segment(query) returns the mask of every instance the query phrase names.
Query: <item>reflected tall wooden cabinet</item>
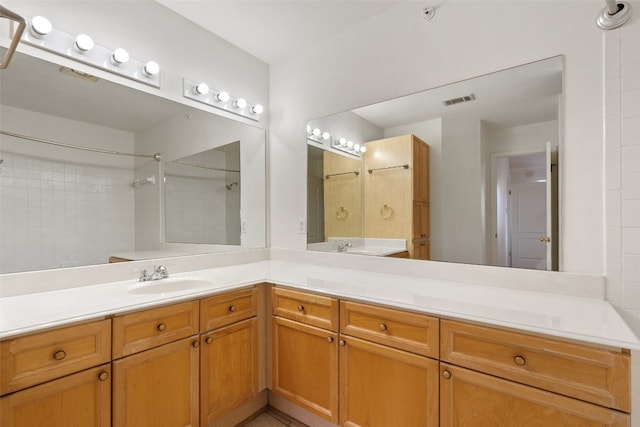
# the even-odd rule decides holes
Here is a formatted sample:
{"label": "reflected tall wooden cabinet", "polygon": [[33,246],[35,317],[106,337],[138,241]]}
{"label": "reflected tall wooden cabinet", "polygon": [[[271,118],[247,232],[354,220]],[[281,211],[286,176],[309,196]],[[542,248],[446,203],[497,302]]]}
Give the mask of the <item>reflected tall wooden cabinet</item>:
{"label": "reflected tall wooden cabinet", "polygon": [[430,259],[429,239],[430,235],[429,174],[429,145],[414,135],[403,135],[365,143],[367,150],[364,155],[364,236],[374,238],[390,238],[406,240],[410,259]]}

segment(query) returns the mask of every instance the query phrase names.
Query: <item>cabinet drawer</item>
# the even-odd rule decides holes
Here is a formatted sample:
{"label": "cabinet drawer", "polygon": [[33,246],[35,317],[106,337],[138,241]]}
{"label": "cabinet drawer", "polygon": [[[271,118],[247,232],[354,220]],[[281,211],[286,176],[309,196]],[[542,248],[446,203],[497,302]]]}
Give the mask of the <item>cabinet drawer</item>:
{"label": "cabinet drawer", "polygon": [[100,321],[67,327],[43,332],[4,341],[0,345],[0,391],[2,395],[79,371],[110,361],[111,355],[111,321],[107,319]]}
{"label": "cabinet drawer", "polygon": [[337,331],[339,310],[338,300],[334,298],[322,296],[280,288],[275,287],[272,291],[273,314],[286,318],[314,326],[334,331]]}
{"label": "cabinet drawer", "polygon": [[234,323],[257,315],[257,288],[253,288],[236,291],[214,296],[201,300],[200,305],[200,331],[206,331]]}
{"label": "cabinet drawer", "polygon": [[113,357],[117,358],[141,351],[196,334],[199,329],[198,315],[199,301],[192,301],[131,313],[113,318]]}
{"label": "cabinet drawer", "polygon": [[441,320],[441,360],[472,369],[612,408],[630,412],[630,355],[624,352],[592,347],[482,326]]}
{"label": "cabinet drawer", "polygon": [[439,319],[421,314],[406,312],[401,310],[384,308],[355,302],[341,301],[340,306],[340,332],[345,334],[419,354],[436,358],[438,357],[439,335]]}

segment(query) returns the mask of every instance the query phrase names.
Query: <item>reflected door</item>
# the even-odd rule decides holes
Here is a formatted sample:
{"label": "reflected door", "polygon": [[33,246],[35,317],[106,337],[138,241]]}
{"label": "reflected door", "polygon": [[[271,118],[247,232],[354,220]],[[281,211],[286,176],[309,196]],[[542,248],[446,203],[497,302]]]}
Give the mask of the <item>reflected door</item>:
{"label": "reflected door", "polygon": [[511,226],[512,267],[543,270],[547,270],[547,243],[539,238],[547,232],[546,184],[542,182],[528,182],[528,183],[511,184]]}

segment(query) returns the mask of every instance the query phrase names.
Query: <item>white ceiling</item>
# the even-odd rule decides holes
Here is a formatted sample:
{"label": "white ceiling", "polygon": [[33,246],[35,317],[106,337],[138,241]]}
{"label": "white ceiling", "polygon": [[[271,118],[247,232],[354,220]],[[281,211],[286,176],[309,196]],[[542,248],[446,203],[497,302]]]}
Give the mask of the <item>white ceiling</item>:
{"label": "white ceiling", "polygon": [[161,4],[265,62],[272,65],[316,42],[347,28],[353,26],[402,2],[401,0],[381,0],[377,1],[343,0],[338,1],[326,0],[217,0],[210,1],[193,0],[155,0]]}

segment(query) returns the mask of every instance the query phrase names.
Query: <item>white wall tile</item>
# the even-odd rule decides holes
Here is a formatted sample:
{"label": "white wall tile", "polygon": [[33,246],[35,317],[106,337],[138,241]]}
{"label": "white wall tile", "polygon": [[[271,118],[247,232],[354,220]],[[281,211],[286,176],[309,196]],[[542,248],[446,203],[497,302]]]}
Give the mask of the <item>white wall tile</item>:
{"label": "white wall tile", "polygon": [[622,132],[622,123],[621,116],[617,114],[605,116],[605,147],[608,155],[618,155],[621,148]]}
{"label": "white wall tile", "polygon": [[640,226],[640,200],[622,200],[621,204],[622,210],[622,227],[636,227]]}
{"label": "white wall tile", "polygon": [[622,229],[619,227],[608,227],[607,229],[606,250],[607,262],[616,262],[621,259],[622,251]]}
{"label": "white wall tile", "polygon": [[[622,279],[624,288],[626,292],[626,283],[629,282],[636,284],[635,287],[640,281],[640,255],[623,255],[622,260]],[[627,307],[626,293],[625,293],[624,297],[625,299],[624,303]],[[640,308],[639,306],[635,308]]]}
{"label": "white wall tile", "polygon": [[611,302],[621,303],[623,299],[622,283],[621,276],[621,269],[622,267],[620,263],[612,264],[607,263],[606,268],[606,299]]}
{"label": "white wall tile", "polygon": [[628,118],[624,118],[622,121],[622,145],[640,145],[640,117],[632,117]]}
{"label": "white wall tile", "polygon": [[[622,66],[622,88],[623,92],[636,90],[640,89],[640,61],[628,63]],[[640,46],[636,48],[640,50]]]}
{"label": "white wall tile", "polygon": [[605,92],[604,96],[605,100],[604,110],[605,112],[605,116],[609,116],[619,114],[621,113],[621,94],[620,90],[621,80],[620,78],[613,78],[605,81]]}
{"label": "white wall tile", "polygon": [[[622,92],[622,114],[623,118],[634,117],[640,117],[640,90],[634,90],[630,91]],[[612,95],[613,99],[615,97]]]}
{"label": "white wall tile", "polygon": [[621,77],[621,51],[622,47],[621,38],[621,32],[617,31],[609,31],[604,34],[604,38],[605,76],[604,75],[605,80]]}
{"label": "white wall tile", "polygon": [[640,255],[640,227],[626,227],[622,229],[622,252],[627,255]]}
{"label": "white wall tile", "polygon": [[[640,49],[638,48],[640,45],[640,36],[627,37],[627,33],[631,26],[627,27],[629,28],[624,28],[625,32],[621,45],[622,63],[625,64],[640,61]],[[637,25],[634,27],[638,27]]]}
{"label": "white wall tile", "polygon": [[615,190],[621,188],[621,177],[622,165],[621,152],[617,151],[608,152],[608,150],[605,154],[606,158],[605,163],[605,190]]}

